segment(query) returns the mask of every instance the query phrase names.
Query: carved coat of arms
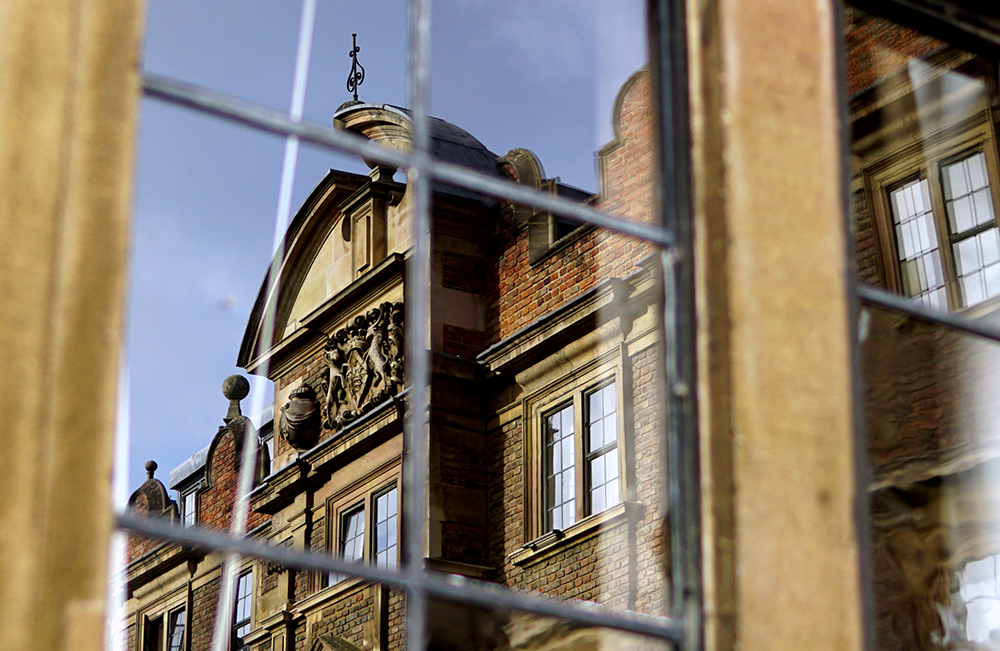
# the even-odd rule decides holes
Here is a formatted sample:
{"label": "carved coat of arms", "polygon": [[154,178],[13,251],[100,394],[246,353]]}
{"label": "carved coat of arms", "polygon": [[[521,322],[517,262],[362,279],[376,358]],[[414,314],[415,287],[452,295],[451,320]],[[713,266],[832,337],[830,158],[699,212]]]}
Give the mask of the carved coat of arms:
{"label": "carved coat of arms", "polygon": [[401,302],[392,303],[386,302],[351,320],[349,324],[329,337],[324,350],[324,359],[327,367],[322,382],[322,388],[326,395],[323,401],[323,428],[339,429],[386,399],[397,394],[403,387],[403,306]]}

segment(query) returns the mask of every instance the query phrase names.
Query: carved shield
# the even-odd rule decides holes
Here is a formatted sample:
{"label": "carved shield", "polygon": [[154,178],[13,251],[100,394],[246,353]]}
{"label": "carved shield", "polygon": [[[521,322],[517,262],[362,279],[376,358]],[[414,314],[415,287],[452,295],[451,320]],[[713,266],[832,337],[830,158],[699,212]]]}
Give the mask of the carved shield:
{"label": "carved shield", "polygon": [[348,396],[353,410],[358,410],[366,399],[372,383],[373,375],[366,355],[358,348],[352,348],[349,353],[345,367],[344,376]]}

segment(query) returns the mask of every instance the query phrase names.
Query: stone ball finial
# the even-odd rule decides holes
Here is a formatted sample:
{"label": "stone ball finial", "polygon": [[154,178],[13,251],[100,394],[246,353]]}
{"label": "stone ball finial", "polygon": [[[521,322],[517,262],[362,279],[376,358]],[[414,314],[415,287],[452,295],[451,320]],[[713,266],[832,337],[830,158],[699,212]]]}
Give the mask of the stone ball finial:
{"label": "stone ball finial", "polygon": [[225,397],[230,400],[234,400],[238,401],[246,398],[250,390],[250,385],[246,378],[240,375],[232,375],[225,379],[222,386],[222,391]]}
{"label": "stone ball finial", "polygon": [[158,464],[154,460],[150,460],[146,462],[145,467],[149,479],[153,478],[154,474],[158,467]]}

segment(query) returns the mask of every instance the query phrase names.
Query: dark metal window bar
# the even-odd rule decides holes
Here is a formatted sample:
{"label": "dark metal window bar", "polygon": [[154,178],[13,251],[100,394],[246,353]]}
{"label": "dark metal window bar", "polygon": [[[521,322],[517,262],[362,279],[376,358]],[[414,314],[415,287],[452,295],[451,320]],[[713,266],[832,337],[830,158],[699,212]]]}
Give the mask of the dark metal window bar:
{"label": "dark metal window bar", "polygon": [[[631,222],[584,205],[432,159],[430,148],[427,97],[430,53],[430,0],[409,0],[409,79],[414,145],[407,153],[386,149],[363,138],[301,120],[301,112],[286,114],[170,78],[147,73],[142,88],[146,96],[288,138],[290,143],[303,142],[389,166],[406,168],[413,198],[414,245],[408,260],[407,307],[410,408],[404,430],[403,513],[418,516],[425,501],[428,472],[426,425],[429,413],[430,373],[429,333],[431,236],[430,185],[432,179],[560,215],[566,219],[645,240],[661,249],[664,275],[664,345],[668,382],[668,504],[670,522],[672,606],[669,618],[609,609],[589,602],[565,601],[512,590],[504,586],[435,574],[424,570],[422,518],[403,518],[403,565],[393,569],[353,563],[332,555],[275,547],[243,537],[250,494],[242,480],[235,506],[233,535],[184,527],[125,513],[117,515],[117,526],[124,531],[224,553],[232,562],[220,596],[220,620],[228,610],[237,560],[243,555],[294,569],[348,575],[407,591],[406,645],[411,651],[424,650],[427,639],[427,599],[431,597],[496,609],[508,609],[658,638],[691,651],[701,649],[701,584],[697,414],[696,410],[693,233],[690,204],[690,159],[684,2],[673,0],[648,0],[648,12],[657,124],[661,135],[659,189],[661,226]],[[244,446],[244,475],[251,473],[253,445]]]}

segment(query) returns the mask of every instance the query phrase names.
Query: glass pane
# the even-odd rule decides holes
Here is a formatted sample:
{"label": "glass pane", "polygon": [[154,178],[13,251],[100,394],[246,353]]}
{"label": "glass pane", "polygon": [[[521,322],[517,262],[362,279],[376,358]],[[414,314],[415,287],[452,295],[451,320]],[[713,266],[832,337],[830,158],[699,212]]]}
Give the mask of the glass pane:
{"label": "glass pane", "polygon": [[993,228],[978,236],[981,247],[984,266],[994,264],[1000,260],[1000,230]]}
{"label": "glass pane", "polygon": [[605,483],[605,465],[603,456],[591,461],[590,465],[591,471],[591,482],[594,487],[603,486]]}
{"label": "glass pane", "polygon": [[956,262],[960,276],[970,275],[982,267],[976,238],[969,238],[956,244],[955,249]]}
{"label": "glass pane", "polygon": [[589,403],[589,421],[592,423],[600,420],[602,413],[603,403],[601,391],[595,391],[590,396],[588,401]]}
{"label": "glass pane", "polygon": [[604,446],[605,443],[603,427],[603,422],[599,420],[590,424],[590,437],[589,451],[592,452]]}
{"label": "glass pane", "polygon": [[976,222],[972,212],[972,204],[970,196],[965,196],[953,202],[949,203],[949,207],[952,221],[952,228],[954,233],[961,233],[973,227]]}
{"label": "glass pane", "polygon": [[[597,193],[610,198],[618,161],[633,155],[632,143],[637,135],[648,143],[651,129],[644,2],[629,0],[612,4],[578,3],[571,5],[553,1],[507,4],[499,11],[494,4],[446,0],[433,0],[433,49],[431,76],[432,113],[466,129],[502,161],[530,155],[549,179],[530,179],[504,170],[504,174],[566,198],[582,201]],[[624,202],[609,209],[631,219],[648,221],[650,212],[647,198]],[[452,156],[453,161],[476,169],[482,166],[475,158]],[[552,241],[559,239],[560,227],[554,224]],[[594,153],[599,159],[595,175]]]}
{"label": "glass pane", "polygon": [[619,475],[619,469],[618,450],[616,449],[611,450],[605,455],[606,465],[606,471],[608,479],[617,479]]}
{"label": "glass pane", "polygon": [[967,168],[962,162],[945,167],[946,176],[949,180],[949,190],[946,194],[947,199],[952,199],[969,194],[970,189],[967,176]]}
{"label": "glass pane", "polygon": [[872,477],[869,492],[872,520],[872,558],[875,587],[878,648],[954,648],[939,645],[946,634],[959,649],[1000,636],[1000,592],[995,561],[1000,551],[1000,524],[998,520],[1000,461],[1000,388],[996,372],[1000,365],[1000,344],[874,309],[865,308],[866,325],[861,343],[866,442]]}
{"label": "glass pane", "polygon": [[186,619],[186,610],[182,609],[170,614],[168,629],[168,640],[167,651],[182,651],[184,646]]}
{"label": "glass pane", "polygon": [[986,167],[985,154],[979,153],[972,156],[967,159],[967,164],[970,176],[971,189],[976,190],[981,188],[988,187],[989,184]]}
{"label": "glass pane", "polygon": [[984,281],[986,289],[986,294],[987,298],[1000,295],[1000,264],[993,264],[983,270]]}
{"label": "glass pane", "polygon": [[993,222],[994,218],[992,206],[992,197],[990,189],[988,188],[976,192],[973,196],[974,206],[976,215],[977,225]]}
{"label": "glass pane", "polygon": [[[657,615],[669,613],[664,580],[669,550],[662,536],[666,479],[661,296],[657,251],[646,243],[578,224],[562,216],[439,184],[432,188],[433,241],[429,346],[434,380],[426,435],[431,459],[427,504],[415,513],[398,513],[403,496],[402,420],[413,399],[403,391],[416,362],[405,354],[411,332],[405,267],[414,243],[413,199],[405,173],[304,148],[292,197],[292,223],[278,225],[288,256],[272,268],[274,216],[284,143],[187,116],[150,102],[144,116],[133,308],[135,422],[171,421],[132,449],[140,463],[156,455],[167,473],[180,468],[205,489],[200,509],[206,526],[229,527],[241,441],[235,425],[217,427],[237,407],[217,389],[237,361],[254,383],[254,393],[238,407],[254,417],[264,403],[257,427],[273,429],[271,462],[256,472],[249,534],[273,545],[302,546],[392,568],[397,564],[403,524],[430,530],[430,567],[565,599],[583,599]],[[654,223],[652,86],[645,60],[644,2],[567,10],[548,2],[507,7],[435,2],[432,148],[441,158],[634,220]],[[355,28],[368,77],[355,102],[345,92],[350,34],[317,31],[305,116],[393,147],[409,148],[412,128],[404,94],[406,8],[401,3],[373,10],[321,8],[317,23]],[[263,647],[274,630],[251,629],[278,612],[296,609],[303,617],[281,625],[289,649],[311,635],[337,636],[360,648],[398,648],[404,635],[402,595],[358,581],[336,581],[261,563],[237,592],[248,597],[223,609],[236,615],[234,632]],[[270,67],[254,80],[210,81],[217,75],[240,75],[241,62],[209,56],[210,66],[190,73],[155,54],[149,69],[205,83],[277,107],[286,106],[292,47],[269,62],[285,82],[280,95],[241,91],[243,83],[269,85]],[[151,40],[169,21],[176,44],[158,41],[153,48],[182,48],[179,30],[215,35],[251,22],[293,34],[299,18],[233,17],[234,26],[221,26],[214,8],[199,17],[193,6],[182,6],[174,17],[151,11]],[[169,579],[194,592],[189,634],[201,637],[220,585],[200,575]],[[542,570],[575,565],[584,580],[551,584]],[[590,517],[589,466],[602,471],[599,512]],[[589,430],[605,455],[582,458]],[[636,493],[644,508],[627,510],[619,495]],[[618,439],[627,440],[631,456],[618,461]],[[623,417],[617,405],[635,398]],[[557,58],[522,58],[555,51]],[[163,386],[195,395],[165,393]]]}

